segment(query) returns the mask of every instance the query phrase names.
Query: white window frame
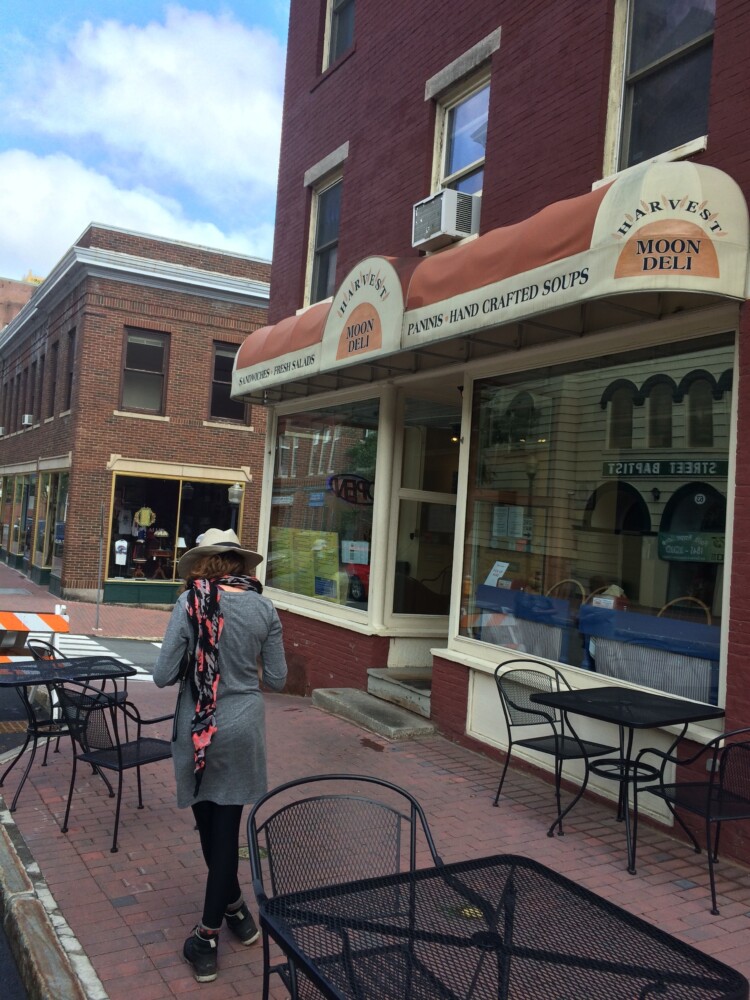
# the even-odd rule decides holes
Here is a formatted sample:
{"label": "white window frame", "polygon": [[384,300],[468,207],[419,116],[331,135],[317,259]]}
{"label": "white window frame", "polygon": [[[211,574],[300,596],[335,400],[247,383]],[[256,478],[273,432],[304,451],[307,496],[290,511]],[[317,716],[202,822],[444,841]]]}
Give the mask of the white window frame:
{"label": "white window frame", "polygon": [[[620,168],[620,155],[622,146],[625,102],[626,68],[628,53],[629,17],[631,0],[615,0],[613,23],[612,52],[606,127],[605,131],[602,179],[592,185],[593,189],[611,181],[614,177],[631,170],[638,169],[642,164]],[[671,162],[687,158],[707,149],[708,135],[702,135],[671,149],[663,151],[648,162]]]}
{"label": "white window frame", "polygon": [[335,55],[333,53],[332,48],[335,36],[335,22],[341,9],[347,8],[351,6],[355,8],[355,18],[356,16],[356,0],[327,0],[327,4],[325,28],[323,65],[322,70],[326,70],[342,56],[351,46]]}
{"label": "white window frame", "polygon": [[276,470],[276,477],[280,479],[293,478],[297,476],[297,457],[299,446],[299,438],[295,435],[280,435],[278,441],[278,452]]}
{"label": "white window frame", "polygon": [[486,155],[464,166],[452,174],[445,174],[445,162],[448,143],[447,129],[451,111],[485,87],[490,87],[491,81],[490,67],[486,65],[480,73],[474,75],[446,93],[438,102],[436,111],[435,140],[433,159],[432,193],[449,188],[464,176],[474,171],[480,165],[484,168],[486,161]]}
{"label": "white window frame", "polygon": [[[304,300],[305,307],[315,304],[312,299],[313,287],[313,279],[316,255],[316,240],[318,220],[318,213],[321,196],[337,184],[343,182],[343,170],[338,170],[328,176],[317,185],[313,187],[310,218],[308,248]],[[327,301],[323,299],[314,301]]]}

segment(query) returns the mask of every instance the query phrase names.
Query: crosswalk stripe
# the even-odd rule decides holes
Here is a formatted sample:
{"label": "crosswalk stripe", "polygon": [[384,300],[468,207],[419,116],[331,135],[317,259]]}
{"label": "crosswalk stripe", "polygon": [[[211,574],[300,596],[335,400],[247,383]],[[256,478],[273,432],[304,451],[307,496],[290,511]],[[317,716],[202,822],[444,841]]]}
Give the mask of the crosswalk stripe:
{"label": "crosswalk stripe", "polygon": [[[54,636],[54,645],[66,656],[88,656],[100,654],[109,656],[124,664],[134,667],[138,673],[133,679],[152,677],[150,673],[130,660],[113,652],[90,636],[71,634],[58,634]],[[29,637],[45,638],[49,641],[49,633],[29,633]]]}

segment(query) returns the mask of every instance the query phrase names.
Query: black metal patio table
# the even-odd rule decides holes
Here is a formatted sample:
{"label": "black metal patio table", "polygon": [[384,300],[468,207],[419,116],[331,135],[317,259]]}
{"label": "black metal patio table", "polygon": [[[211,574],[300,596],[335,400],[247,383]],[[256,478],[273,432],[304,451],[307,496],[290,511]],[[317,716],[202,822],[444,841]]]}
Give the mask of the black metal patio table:
{"label": "black metal patio table", "polygon": [[135,675],[137,670],[111,656],[94,655],[82,657],[67,657],[49,661],[32,659],[0,663],[0,687],[14,687],[18,692],[27,716],[26,738],[18,753],[0,777],[0,787],[21,758],[30,742],[32,747],[29,759],[12,801],[10,811],[14,811],[20,794],[33,764],[39,739],[49,740],[67,732],[67,727],[54,719],[51,712],[49,718],[41,718],[32,698],[31,689],[38,686],[46,687],[51,703],[54,684],[76,681],[80,682],[109,681],[114,682]]}
{"label": "black metal patio table", "polygon": [[[608,686],[556,692],[539,692],[531,695],[531,701],[557,709],[566,715],[574,714],[618,725],[620,751],[618,757],[606,757],[587,762],[588,770],[597,776],[619,782],[618,817],[624,819],[626,838],[628,871],[634,874],[634,840],[630,822],[629,791],[631,783],[653,781],[658,777],[658,769],[642,762],[636,766],[632,754],[635,729],[652,729],[678,725],[682,728],[668,749],[670,755],[682,739],[691,723],[723,718],[724,710],[715,706],[640,690]],[[577,801],[572,803],[562,811],[549,831],[549,835]]]}
{"label": "black metal patio table", "polygon": [[303,995],[313,994],[335,1000],[422,1000],[429,998],[488,1000],[530,1000],[555,997],[612,1000],[619,998],[747,998],[748,982],[739,972],[673,937],[533,860],[513,855],[500,855],[274,897],[260,901],[260,920],[292,964]]}

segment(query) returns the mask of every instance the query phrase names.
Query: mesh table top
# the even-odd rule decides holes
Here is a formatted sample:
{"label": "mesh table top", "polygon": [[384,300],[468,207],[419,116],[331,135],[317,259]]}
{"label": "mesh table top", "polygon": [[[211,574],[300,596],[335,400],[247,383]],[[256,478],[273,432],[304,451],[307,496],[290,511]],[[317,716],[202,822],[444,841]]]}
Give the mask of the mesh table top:
{"label": "mesh table top", "polygon": [[137,674],[136,669],[110,656],[100,655],[80,657],[68,657],[58,660],[36,660],[32,659],[0,664],[0,687],[16,687],[72,681],[91,681],[126,678]]}
{"label": "mesh table top", "polygon": [[370,1000],[423,1000],[438,998],[483,1000],[585,997],[589,1000],[659,996],[663,998],[747,998],[749,985],[741,974],[528,858],[508,855],[473,860],[409,873],[271,898],[261,904],[261,921],[301,972],[310,976],[325,997]]}
{"label": "mesh table top", "polygon": [[574,690],[534,693],[530,698],[534,702],[568,712],[632,728],[652,728],[721,718],[725,714],[722,708],[670,696],[612,686],[601,686]]}

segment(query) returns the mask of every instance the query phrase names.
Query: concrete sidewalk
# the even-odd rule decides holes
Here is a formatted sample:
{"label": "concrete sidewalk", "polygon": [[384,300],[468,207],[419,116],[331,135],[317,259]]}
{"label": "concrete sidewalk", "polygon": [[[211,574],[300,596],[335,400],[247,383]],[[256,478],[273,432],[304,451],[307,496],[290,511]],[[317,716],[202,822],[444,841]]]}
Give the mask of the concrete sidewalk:
{"label": "concrete sidewalk", "polygon": [[[136,810],[135,775],[126,774],[118,853],[109,853],[115,806],[98,778],[79,769],[68,835],[60,833],[72,760],[69,745],[58,754],[51,754],[46,769],[35,762],[14,815],[3,809],[0,845],[2,896],[6,925],[21,938],[16,949],[39,964],[25,976],[37,995],[64,1000],[164,1000],[197,991],[208,1000],[261,996],[262,953],[260,947],[243,948],[222,935],[217,982],[199,987],[181,956],[181,944],[200,915],[205,871],[190,811],[175,809],[173,772],[169,761],[144,769],[144,811]],[[491,806],[500,771],[498,763],[434,736],[395,744],[314,708],[311,701],[281,694],[266,696],[270,784],[321,771],[374,774],[408,788],[423,804],[439,850],[446,861],[507,852],[533,857],[750,976],[750,872],[725,861],[717,865],[720,917],[711,916],[705,855],[697,856],[684,844],[645,824],[640,825],[638,876],[626,874],[624,832],[611,806],[584,799],[566,821],[566,836],[549,839],[545,834],[553,815],[554,790],[543,780],[511,766],[499,809]],[[172,711],[175,690],[159,691],[148,678],[130,683],[131,694],[145,717]],[[243,862],[239,873],[247,896],[252,899],[248,862]],[[10,799],[18,781],[14,771],[4,791]],[[271,992],[280,1000],[287,995],[277,980]],[[155,734],[169,739],[170,725]]]}

